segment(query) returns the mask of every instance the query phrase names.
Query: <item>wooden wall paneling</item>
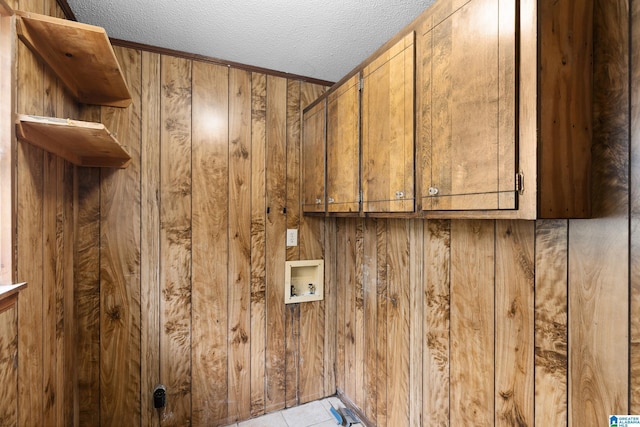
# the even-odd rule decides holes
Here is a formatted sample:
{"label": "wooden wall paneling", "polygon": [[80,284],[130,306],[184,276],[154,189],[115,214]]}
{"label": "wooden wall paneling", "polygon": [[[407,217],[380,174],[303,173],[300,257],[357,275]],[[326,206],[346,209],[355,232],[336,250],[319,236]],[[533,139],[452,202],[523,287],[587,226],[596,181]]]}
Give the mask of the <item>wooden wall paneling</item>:
{"label": "wooden wall paneling", "polygon": [[552,425],[560,427],[567,425],[567,413],[568,361],[567,300],[568,296],[567,279],[568,258],[567,254],[568,234],[568,220],[541,220],[536,222],[535,263],[535,412],[535,425],[542,427]]}
{"label": "wooden wall paneling", "polygon": [[192,183],[191,178],[191,96],[191,61],[164,56],[161,59],[161,122],[160,231],[160,277],[161,291],[160,316],[162,325],[160,339],[160,381],[167,386],[167,405],[163,414],[163,421],[170,425],[186,424],[192,417],[191,398],[192,391],[191,368],[191,298],[192,231],[191,226]]}
{"label": "wooden wall paneling", "polygon": [[119,62],[123,66],[124,74],[134,102],[126,109],[102,106],[101,120],[125,145],[133,160],[127,170],[105,170],[101,177],[100,189],[101,193],[100,204],[101,231],[100,242],[100,344],[101,354],[100,363],[101,423],[107,425],[123,423],[125,419],[140,423],[140,387],[141,381],[140,374],[140,211],[140,107],[141,74],[140,52],[116,47],[115,52]]}
{"label": "wooden wall paneling", "polygon": [[141,137],[142,143],[140,163],[141,184],[141,244],[140,248],[141,300],[141,391],[141,426],[159,427],[160,418],[153,405],[152,394],[155,385],[160,383],[160,306],[161,290],[159,273],[160,269],[160,199],[160,125],[161,121],[160,106],[161,89],[160,84],[160,55],[142,51],[141,62],[142,87],[141,92],[142,107],[141,112]]}
{"label": "wooden wall paneling", "polygon": [[424,349],[423,338],[424,334],[423,327],[424,310],[423,297],[424,284],[422,259],[424,251],[423,243],[424,225],[423,220],[413,220],[408,223],[409,231],[409,256],[408,261],[409,283],[409,343],[410,347],[409,368],[409,425],[413,427],[422,427],[423,411],[423,359]]}
{"label": "wooden wall paneling", "polygon": [[432,426],[448,425],[449,417],[450,361],[450,340],[449,335],[450,325],[451,239],[451,222],[447,220],[429,220],[425,223],[423,237],[424,241],[423,246],[424,293],[422,300],[424,304],[424,322],[423,391],[423,421],[425,425]]}
{"label": "wooden wall paneling", "polygon": [[[14,425],[18,425],[18,380],[17,363],[18,341],[17,306],[15,302],[0,309],[0,356],[0,380],[3,386],[0,390],[0,424],[9,426]],[[4,303],[9,302],[5,299]]]}
{"label": "wooden wall paneling", "polygon": [[228,364],[229,386],[228,398],[229,404],[229,420],[250,418],[250,345],[249,338],[251,326],[250,320],[251,264],[251,100],[251,73],[229,68],[229,227],[229,326],[229,345]]}
{"label": "wooden wall paneling", "polygon": [[265,412],[266,394],[266,244],[266,116],[266,75],[253,72],[251,90],[252,101],[251,114],[251,258],[251,332],[250,336],[251,354],[251,416],[259,416]]}
{"label": "wooden wall paneling", "polygon": [[[58,316],[60,329],[57,341],[57,353],[64,356],[58,358],[57,387],[57,394],[62,397],[58,403],[58,418],[63,425],[78,425],[78,382],[76,340],[77,320],[76,322],[74,294],[75,290],[74,274],[75,226],[74,206],[75,166],[59,157],[57,161],[58,177],[56,181],[58,193],[56,215],[57,231],[56,229],[58,259],[56,268],[58,273],[56,280],[59,284]],[[68,95],[62,84],[57,82],[56,101],[58,114],[68,117],[80,117],[80,106]],[[59,16],[63,16],[62,10],[52,2],[49,6],[55,10],[51,13]]]}
{"label": "wooden wall paneling", "polygon": [[[321,398],[324,394],[324,386],[323,377],[325,370],[324,360],[325,330],[325,300],[300,304],[300,335],[299,386],[300,404]],[[302,218],[300,232],[300,259],[325,259],[324,245],[325,223],[322,218],[306,216]]]}
{"label": "wooden wall paneling", "polygon": [[388,287],[387,324],[388,344],[388,388],[393,391],[388,394],[388,426],[402,426],[409,425],[410,393],[409,389],[410,385],[409,375],[410,371],[410,303],[409,299],[410,291],[410,276],[409,263],[410,259],[409,234],[409,221],[401,220],[389,220],[388,229],[387,271]]}
{"label": "wooden wall paneling", "polygon": [[[323,376],[325,371],[324,360],[324,347],[325,321],[324,314],[325,300],[300,304],[299,375],[299,389],[300,403],[304,403],[321,398],[324,394],[324,387]],[[300,259],[324,259],[325,252],[323,247],[325,228],[324,218],[304,216],[301,224],[300,243]]]}
{"label": "wooden wall paneling", "polygon": [[[74,179],[74,214],[75,218],[74,281],[75,285],[74,296],[76,326],[76,340],[78,399],[78,425],[100,425],[100,264],[100,181],[101,171],[97,168],[76,167]],[[85,120],[99,121],[100,111],[99,107],[84,109],[81,116]]]}
{"label": "wooden wall paneling", "polygon": [[496,221],[495,334],[495,426],[534,425],[534,257],[535,227],[533,221]]}
{"label": "wooden wall paneling", "polygon": [[356,230],[357,226],[356,219],[350,218],[344,223],[345,252],[342,259],[344,263],[344,269],[341,278],[342,284],[345,288],[344,295],[344,366],[345,376],[344,393],[352,399],[356,396],[356,371],[355,367],[356,363],[356,335],[355,326],[356,320],[355,316],[356,284]]}
{"label": "wooden wall paneling", "polygon": [[629,142],[629,37],[629,2],[625,0],[612,2],[596,1],[594,12],[594,38],[597,42],[594,49],[594,135],[592,149],[592,205],[594,220],[570,220],[569,225],[568,272],[569,284],[569,426],[599,425],[611,414],[627,414],[629,409],[629,270],[629,255],[629,175],[628,164]]}
{"label": "wooden wall paneling", "polygon": [[355,378],[355,394],[351,397],[354,402],[360,408],[364,408],[366,396],[364,386],[364,360],[365,356],[364,349],[364,298],[363,275],[363,270],[364,250],[363,246],[364,234],[364,220],[358,219],[356,223],[355,250],[355,280],[352,285],[354,289],[354,324],[353,328],[355,348],[354,370]]}
{"label": "wooden wall paneling", "polygon": [[301,329],[300,314],[301,308],[299,304],[289,304],[285,306],[285,362],[285,407],[289,408],[296,406],[300,403],[299,395],[300,373],[299,367],[300,357],[300,327]]}
{"label": "wooden wall paneling", "polygon": [[[594,0],[577,3],[539,2],[538,22],[539,28],[538,54],[540,63],[538,69],[539,111],[538,115],[539,131],[539,140],[543,142],[537,145],[540,157],[538,169],[538,212],[549,217],[589,217],[591,192],[590,183],[591,150],[589,144],[592,140],[593,110],[591,91],[593,84],[593,44]],[[575,100],[569,109],[561,105],[568,100]],[[562,147],[552,142],[560,139],[566,142]]]}
{"label": "wooden wall paneling", "polygon": [[[231,225],[229,217],[231,203],[230,196],[229,129],[230,93],[228,68],[194,61],[192,67],[192,208],[192,281],[191,285],[192,311],[191,338],[192,420],[195,425],[213,424],[227,419],[230,394],[237,398],[237,391],[231,388],[228,369],[229,341],[233,339],[229,329],[237,326],[229,319],[231,290],[228,277],[230,265],[238,267],[230,254],[229,233]],[[189,159],[185,150],[185,163]],[[234,91],[243,90],[235,86]],[[185,167],[185,176],[189,172]]]}
{"label": "wooden wall paneling", "polygon": [[16,87],[15,82],[15,70],[16,40],[13,28],[16,19],[10,15],[4,2],[0,6],[0,92],[4,94],[0,103],[0,180],[3,184],[0,189],[0,283],[13,283],[15,274],[14,244],[15,240],[15,161],[16,161],[13,118],[14,116]]}
{"label": "wooden wall paneling", "polygon": [[56,380],[57,366],[57,359],[65,356],[57,353],[57,327],[58,323],[57,306],[58,299],[57,264],[58,254],[56,249],[56,239],[57,177],[57,156],[44,151],[44,170],[43,175],[44,181],[43,204],[43,265],[42,309],[43,323],[43,367],[44,397],[43,416],[45,425],[56,425],[61,421],[56,418],[56,411],[58,403],[64,397],[57,394]]}
{"label": "wooden wall paneling", "polygon": [[631,80],[630,92],[631,100],[631,114],[630,169],[631,173],[630,180],[630,239],[631,245],[630,252],[631,258],[630,275],[631,297],[630,306],[630,343],[631,347],[630,356],[631,373],[630,378],[630,399],[629,412],[633,414],[640,413],[640,2],[632,1],[631,6],[631,56],[630,60]]}
{"label": "wooden wall paneling", "polygon": [[[18,303],[18,312],[31,314],[19,316],[18,323],[19,338],[18,345],[18,389],[19,425],[43,425],[44,392],[43,313],[43,225],[44,160],[43,151],[29,144],[19,143],[17,151],[17,186],[20,190],[17,195],[17,280],[26,281],[30,284],[21,294]],[[20,88],[16,96],[17,110],[25,114],[41,115],[43,111],[44,76],[43,67],[24,44],[18,42],[17,61],[17,87]],[[21,0],[19,6],[23,10],[39,13],[44,12],[42,1],[33,1]]]}
{"label": "wooden wall paneling", "polygon": [[363,344],[364,352],[364,359],[363,386],[365,393],[365,399],[361,408],[368,418],[375,421],[377,411],[376,398],[377,376],[377,357],[376,353],[377,341],[377,280],[378,276],[377,253],[377,219],[371,219],[364,222],[363,239],[363,280],[364,340]]}
{"label": "wooden wall paneling", "polygon": [[[300,157],[301,139],[301,110],[300,106],[302,94],[302,86],[300,81],[291,80],[287,80],[287,101],[286,124],[286,217],[287,229],[299,229],[301,226],[301,213],[300,205],[301,201],[300,184],[301,180],[300,167],[301,161]],[[298,260],[300,255],[300,245],[288,247],[286,247],[287,255],[287,260]],[[306,91],[308,85],[304,85]]]}
{"label": "wooden wall paneling", "polygon": [[494,266],[495,262],[494,247],[495,221],[456,220],[451,222],[450,354],[450,425],[494,425]]}
{"label": "wooden wall paneling", "polygon": [[61,261],[63,265],[62,280],[62,306],[61,311],[63,315],[63,339],[58,343],[64,356],[59,362],[60,370],[58,377],[59,394],[64,396],[63,412],[60,417],[65,425],[78,425],[78,375],[77,370],[76,335],[77,323],[75,313],[74,294],[75,290],[74,275],[74,217],[73,213],[74,205],[74,173],[75,167],[59,157],[58,162],[62,164],[59,192],[63,192],[62,201],[62,208],[57,211],[62,215],[62,229],[63,235],[59,241],[59,246],[64,255]]}
{"label": "wooden wall paneling", "polygon": [[285,407],[285,354],[284,331],[284,266],[286,254],[285,240],[286,228],[286,217],[284,211],[286,204],[286,164],[283,160],[286,155],[286,107],[287,85],[286,79],[267,75],[266,122],[266,190],[267,212],[265,228],[266,232],[266,250],[269,255],[266,259],[266,317],[267,321],[266,358],[266,411],[270,412]]}
{"label": "wooden wall paneling", "polygon": [[337,390],[336,381],[337,339],[337,329],[339,328],[337,320],[338,298],[338,293],[336,269],[337,259],[337,228],[335,219],[325,219],[324,252],[324,257],[325,261],[324,268],[325,277],[324,288],[324,357],[324,369],[323,373],[324,387],[324,396],[330,396],[335,394]]}
{"label": "wooden wall paneling", "polygon": [[346,341],[347,337],[346,328],[346,324],[347,320],[346,315],[347,278],[346,257],[348,244],[346,234],[346,227],[347,219],[343,218],[336,218],[336,262],[335,266],[336,274],[336,324],[337,322],[336,343],[335,376],[336,388],[344,392],[347,390],[346,379]]}
{"label": "wooden wall paneling", "polygon": [[388,249],[388,224],[389,220],[378,220],[377,225],[377,241],[376,245],[377,255],[377,345],[376,353],[377,365],[376,402],[377,415],[376,422],[381,427],[387,426],[389,406],[388,401],[388,372],[390,368],[388,365],[388,351],[387,344],[389,340],[387,326],[387,314],[389,302],[388,289],[387,259]]}
{"label": "wooden wall paneling", "polygon": [[0,388],[0,425],[13,426],[18,426],[18,378],[17,363],[18,343],[17,304],[12,304],[10,307],[0,310],[0,384],[3,384]]}
{"label": "wooden wall paneling", "polygon": [[[300,234],[301,229],[300,206],[300,159],[300,108],[301,86],[300,81],[287,80],[286,145],[286,229],[298,229]],[[286,351],[285,370],[286,385],[285,406],[289,407],[296,406],[299,402],[299,381],[300,373],[299,369],[300,351],[300,318],[301,304],[290,304],[285,307],[285,345]],[[293,246],[286,246],[286,261],[300,259],[300,244]]]}

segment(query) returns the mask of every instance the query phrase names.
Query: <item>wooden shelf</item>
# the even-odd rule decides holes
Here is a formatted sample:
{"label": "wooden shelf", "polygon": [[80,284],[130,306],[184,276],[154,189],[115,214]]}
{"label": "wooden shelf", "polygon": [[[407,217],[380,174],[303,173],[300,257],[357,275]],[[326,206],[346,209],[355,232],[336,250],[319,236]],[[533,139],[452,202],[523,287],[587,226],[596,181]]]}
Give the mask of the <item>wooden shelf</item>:
{"label": "wooden shelf", "polygon": [[19,140],[32,144],[61,157],[79,166],[126,168],[130,162],[131,158],[116,139],[103,124],[55,118],[25,115],[18,115],[16,122],[16,133]]}
{"label": "wooden shelf", "polygon": [[16,27],[19,38],[44,62],[49,66],[79,102],[118,107],[127,107],[131,102],[131,97],[118,62],[105,30],[99,27],[28,12],[16,11],[18,17]]}

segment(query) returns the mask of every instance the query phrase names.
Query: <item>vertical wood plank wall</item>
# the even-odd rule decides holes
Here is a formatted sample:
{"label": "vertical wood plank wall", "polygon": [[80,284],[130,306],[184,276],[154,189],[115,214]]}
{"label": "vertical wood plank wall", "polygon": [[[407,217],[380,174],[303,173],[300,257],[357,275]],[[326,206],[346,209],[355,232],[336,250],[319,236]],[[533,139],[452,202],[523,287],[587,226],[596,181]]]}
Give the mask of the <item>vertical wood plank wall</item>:
{"label": "vertical wood plank wall", "polygon": [[[17,144],[17,280],[30,282],[19,298],[17,403],[1,405],[18,425],[222,425],[340,392],[359,407],[373,425],[394,427],[460,425],[600,427],[611,413],[640,413],[640,0],[597,0],[595,13],[594,219],[561,221],[424,221],[388,219],[323,219],[299,214],[299,112],[325,89],[316,85],[174,57],[116,47],[134,102],[128,109],[81,106],[72,101],[57,81],[20,42],[17,51],[17,109],[19,113],[52,115],[104,122],[127,147],[134,160],[126,170],[78,168],[27,144]],[[281,285],[285,259],[325,258],[325,301],[284,307]],[[62,16],[54,0],[6,0],[12,8]],[[161,415],[153,409],[151,392],[157,382],[168,386],[168,407]],[[299,247],[285,247],[285,228],[300,228]],[[4,343],[15,328],[1,317]]]}

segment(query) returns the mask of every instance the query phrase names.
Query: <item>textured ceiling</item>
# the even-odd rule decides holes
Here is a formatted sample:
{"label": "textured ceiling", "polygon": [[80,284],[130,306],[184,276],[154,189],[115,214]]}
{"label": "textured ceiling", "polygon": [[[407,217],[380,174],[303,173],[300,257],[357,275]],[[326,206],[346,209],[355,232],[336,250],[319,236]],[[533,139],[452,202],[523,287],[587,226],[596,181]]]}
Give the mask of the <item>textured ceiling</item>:
{"label": "textured ceiling", "polygon": [[329,81],[338,81],[428,7],[435,0],[193,0],[188,2],[172,0],[66,0],[78,21],[103,27],[112,38],[207,56],[223,60]]}

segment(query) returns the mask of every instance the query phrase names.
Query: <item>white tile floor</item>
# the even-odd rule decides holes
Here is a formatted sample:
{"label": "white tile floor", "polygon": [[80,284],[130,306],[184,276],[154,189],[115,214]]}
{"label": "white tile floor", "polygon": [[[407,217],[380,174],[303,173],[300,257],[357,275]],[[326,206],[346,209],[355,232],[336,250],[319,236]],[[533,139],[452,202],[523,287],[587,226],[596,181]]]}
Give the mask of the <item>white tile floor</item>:
{"label": "white tile floor", "polygon": [[[225,427],[337,427],[337,421],[330,411],[330,407],[341,408],[345,406],[337,397],[330,397],[320,400],[311,402],[295,407],[272,413],[256,418],[232,424]],[[354,424],[354,427],[362,425],[360,424]]]}

